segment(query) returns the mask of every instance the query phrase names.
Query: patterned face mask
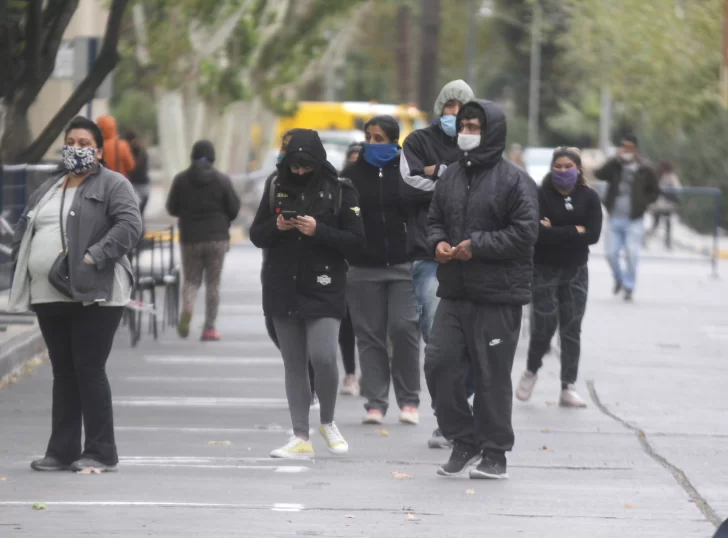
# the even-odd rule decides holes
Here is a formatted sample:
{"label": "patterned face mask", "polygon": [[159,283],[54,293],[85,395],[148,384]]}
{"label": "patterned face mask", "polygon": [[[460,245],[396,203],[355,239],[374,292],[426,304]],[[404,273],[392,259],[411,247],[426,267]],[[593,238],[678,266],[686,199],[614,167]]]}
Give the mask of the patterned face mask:
{"label": "patterned face mask", "polygon": [[75,175],[81,175],[92,169],[96,164],[96,149],[91,147],[80,148],[64,145],[62,149],[62,157],[65,168],[71,173]]}

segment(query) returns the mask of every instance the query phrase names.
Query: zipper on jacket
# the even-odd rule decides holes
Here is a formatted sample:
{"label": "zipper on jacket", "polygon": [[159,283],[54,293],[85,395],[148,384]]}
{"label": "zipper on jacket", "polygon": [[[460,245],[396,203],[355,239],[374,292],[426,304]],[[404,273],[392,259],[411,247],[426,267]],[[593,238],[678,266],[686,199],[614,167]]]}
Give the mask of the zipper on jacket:
{"label": "zipper on jacket", "polygon": [[387,237],[386,220],[383,201],[383,169],[379,167],[379,174],[380,182],[379,180],[380,208],[384,231],[385,259],[386,266],[389,267],[390,266],[389,259],[389,249]]}

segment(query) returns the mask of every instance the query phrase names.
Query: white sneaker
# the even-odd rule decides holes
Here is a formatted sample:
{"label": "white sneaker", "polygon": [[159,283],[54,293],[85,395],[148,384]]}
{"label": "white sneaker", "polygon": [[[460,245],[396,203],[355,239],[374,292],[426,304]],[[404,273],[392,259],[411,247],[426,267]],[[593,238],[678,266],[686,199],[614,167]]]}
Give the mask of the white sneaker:
{"label": "white sneaker", "polygon": [[562,390],[560,397],[559,405],[563,407],[583,408],[588,407],[586,403],[580,396],[575,389],[575,384],[569,384],[566,389]]}
{"label": "white sneaker", "polygon": [[320,410],[320,402],[317,395],[313,392],[310,408],[312,410]]}
{"label": "white sneaker", "polygon": [[295,436],[293,436],[284,447],[273,450],[270,454],[271,458],[294,459],[310,459],[314,457],[314,451],[310,441],[305,441]]}
{"label": "white sneaker", "polygon": [[360,396],[360,389],[358,380],[355,375],[346,375],[343,380],[342,385],[340,392],[341,395]]}
{"label": "white sneaker", "polygon": [[402,409],[400,414],[399,421],[406,424],[419,425],[419,414],[417,409],[418,408],[407,406]]}
{"label": "white sneaker", "polygon": [[532,373],[526,369],[522,375],[517,388],[516,395],[517,399],[524,402],[530,400],[534,388],[538,378],[537,374]]}
{"label": "white sneaker", "polygon": [[370,424],[379,425],[383,423],[383,414],[380,410],[376,409],[370,409],[362,420],[362,424]]}
{"label": "white sneaker", "polygon": [[348,444],[339,431],[335,423],[332,423],[327,425],[321,425],[319,430],[326,442],[329,451],[334,454],[344,454],[348,453]]}

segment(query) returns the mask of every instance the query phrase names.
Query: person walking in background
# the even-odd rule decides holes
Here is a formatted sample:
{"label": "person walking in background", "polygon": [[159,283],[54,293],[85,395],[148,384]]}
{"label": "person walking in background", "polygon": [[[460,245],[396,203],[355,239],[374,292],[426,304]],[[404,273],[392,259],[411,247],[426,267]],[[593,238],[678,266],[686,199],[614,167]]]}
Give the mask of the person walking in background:
{"label": "person walking in background", "polygon": [[[420,384],[419,337],[417,303],[412,282],[412,269],[406,249],[406,217],[399,191],[399,124],[393,116],[375,116],[365,124],[366,142],[359,160],[345,169],[341,176],[351,180],[359,195],[360,209],[366,236],[366,246],[348,258],[351,265],[348,276],[347,298],[358,343],[362,377],[362,393],[366,398],[364,424],[381,424],[388,410],[390,383],[394,384],[395,395],[400,411],[400,423],[419,424],[418,408]],[[392,343],[391,362],[387,347],[388,337]]]}
{"label": "person walking in background", "polygon": [[580,151],[576,148],[559,147],[555,150],[552,158],[551,171],[544,179],[539,191],[540,219],[539,237],[535,247],[531,310],[531,332],[527,369],[522,375],[516,395],[519,400],[528,401],[531,397],[543,360],[558,326],[561,345],[561,384],[560,405],[567,407],[587,407],[585,402],[575,390],[580,356],[580,340],[582,320],[586,309],[588,290],[588,265],[589,246],[598,243],[602,226],[602,208],[597,192],[589,187],[584,177]]}
{"label": "person walking in background", "polygon": [[[339,335],[339,344],[345,371],[345,376],[342,383],[341,394],[354,396],[359,395],[359,383],[356,375],[355,336],[350,314],[347,307],[347,314],[342,320]],[[279,165],[283,160],[289,143],[293,134],[302,129],[293,129],[285,132],[282,137],[278,161]],[[311,405],[313,409],[320,409],[320,404],[315,393],[314,368],[309,361],[308,369],[312,395]],[[272,316],[265,315],[265,323],[268,334],[276,347],[280,349]],[[280,172],[276,170],[267,178],[266,185],[270,186]],[[263,263],[261,275],[262,280],[267,260],[268,249],[263,249]]]}
{"label": "person walking in background", "polygon": [[359,158],[363,145],[361,142],[353,142],[347,147],[346,154],[346,159],[347,165],[350,164],[356,163]]}
{"label": "person walking in background", "polygon": [[175,177],[167,199],[166,207],[169,214],[179,219],[180,240],[183,271],[183,307],[178,327],[178,333],[183,338],[188,337],[197,293],[204,278],[206,287],[205,308],[205,318],[201,341],[218,341],[221,337],[216,328],[216,322],[220,298],[221,277],[225,256],[229,249],[230,226],[237,216],[240,209],[240,202],[229,177],[214,168],[215,152],[213,144],[205,139],[195,143],[192,150],[190,167]]}
{"label": "person walking in background", "polygon": [[676,212],[679,199],[678,195],[673,192],[665,192],[661,189],[672,189],[681,188],[681,184],[673,163],[668,160],[664,160],[659,163],[656,173],[658,178],[658,183],[661,190],[660,194],[656,202],[650,207],[653,217],[653,225],[649,235],[655,235],[662,221],[665,225],[665,246],[668,250],[672,250],[672,215]]}
{"label": "person walking in background", "polygon": [[140,139],[135,131],[130,130],[125,133],[124,139],[129,143],[135,163],[135,165],[128,178],[131,182],[136,192],[139,199],[140,210],[143,218],[150,194],[149,160],[148,153],[144,142]]}
{"label": "person walking in background", "polygon": [[98,124],[103,133],[104,141],[104,160],[106,167],[121,174],[129,180],[132,172],[136,166],[136,162],[133,155],[131,147],[127,141],[119,137],[117,123],[114,117],[107,115],[98,117]]}
{"label": "person walking in background", "polygon": [[[425,373],[428,386],[435,402],[438,424],[445,437],[453,441],[453,450],[449,461],[438,470],[438,475],[449,476],[460,474],[471,464],[482,459],[477,468],[470,473],[470,478],[507,478],[506,453],[513,448],[512,407],[513,396],[511,374],[520,332],[523,306],[531,301],[531,282],[533,270],[533,248],[538,235],[538,197],[535,183],[526,172],[503,157],[506,138],[506,118],[501,109],[490,101],[476,100],[464,105],[457,116],[458,144],[462,151],[462,159],[449,167],[437,184],[428,217],[428,247],[440,264],[437,272],[440,302],[435,318],[432,335],[425,352]],[[471,372],[475,378],[475,397],[472,412],[468,403],[465,386]]]}
{"label": "person walking in background", "polygon": [[[607,182],[607,192],[604,204],[609,214],[609,226],[607,246],[607,258],[614,276],[614,295],[624,291],[625,301],[631,301],[635,290],[638,261],[644,230],[644,215],[648,207],[657,200],[659,189],[658,183],[654,170],[640,157],[637,138],[631,135],[624,137],[616,156],[594,172],[596,177]],[[626,256],[626,270],[622,270],[620,258],[623,249]]]}
{"label": "person walking in background", "polygon": [[[104,167],[101,163],[104,156],[102,131],[97,124],[83,117],[77,117],[65,128],[62,169],[34,192],[16,227],[12,247],[15,274],[8,306],[11,312],[35,311],[40,329],[49,353],[53,374],[52,411],[52,430],[45,457],[31,462],[32,469],[39,471],[85,470],[89,468],[101,472],[116,471],[119,458],[115,441],[111,392],[105,367],[124,309],[130,299],[133,277],[128,255],[141,237],[142,222],[135,194],[129,182],[119,174]],[[82,423],[85,439],[82,451]]]}
{"label": "person walking in background", "polygon": [[526,168],[526,164],[523,158],[523,147],[519,144],[515,143],[512,144],[508,155],[508,159],[515,164],[521,168],[525,170]]}
{"label": "person walking in background", "polygon": [[[407,230],[407,244],[408,254],[413,263],[413,282],[420,316],[419,323],[425,344],[429,341],[436,310],[438,305],[436,272],[438,265],[427,245],[427,215],[437,182],[449,165],[456,162],[460,156],[457,139],[456,117],[462,105],[474,99],[472,89],[461,79],[449,83],[443,87],[434,105],[434,116],[437,120],[436,124],[412,132],[403,143],[400,161],[400,193],[408,211]],[[435,430],[427,443],[431,448],[450,447],[449,441],[442,436],[440,430]],[[436,407],[435,396],[431,393],[433,407]]]}
{"label": "person walking in background", "polygon": [[271,452],[271,458],[312,458],[314,453],[309,438],[309,411],[312,394],[307,371],[309,360],[315,369],[315,386],[320,402],[320,431],[331,453],[340,454],[348,453],[348,445],[334,421],[338,382],[337,350],[340,322],[346,313],[345,297],[347,274],[346,256],[364,245],[364,233],[356,191],[349,185],[339,180],[337,172],[327,160],[326,152],[316,131],[300,130],[292,136],[275,182],[268,180],[250,232],[250,239],[257,248],[267,249],[266,267],[263,272],[263,302],[264,314],[272,317],[285,368],[285,383],[294,436],[285,445]]}

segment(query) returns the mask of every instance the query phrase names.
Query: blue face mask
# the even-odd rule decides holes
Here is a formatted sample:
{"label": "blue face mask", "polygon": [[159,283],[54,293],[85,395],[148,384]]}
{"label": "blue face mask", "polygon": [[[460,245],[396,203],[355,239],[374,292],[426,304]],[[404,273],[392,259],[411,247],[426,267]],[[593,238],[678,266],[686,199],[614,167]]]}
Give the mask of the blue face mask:
{"label": "blue face mask", "polygon": [[377,168],[381,168],[391,161],[396,158],[399,151],[399,147],[396,143],[382,144],[372,144],[368,143],[364,145],[364,159],[369,163]]}
{"label": "blue face mask", "polygon": [[445,134],[451,137],[455,137],[457,133],[456,124],[456,115],[443,115],[440,119],[440,124],[441,128]]}
{"label": "blue face mask", "polygon": [[280,164],[283,160],[285,156],[285,154],[279,154],[277,158],[277,163]]}

